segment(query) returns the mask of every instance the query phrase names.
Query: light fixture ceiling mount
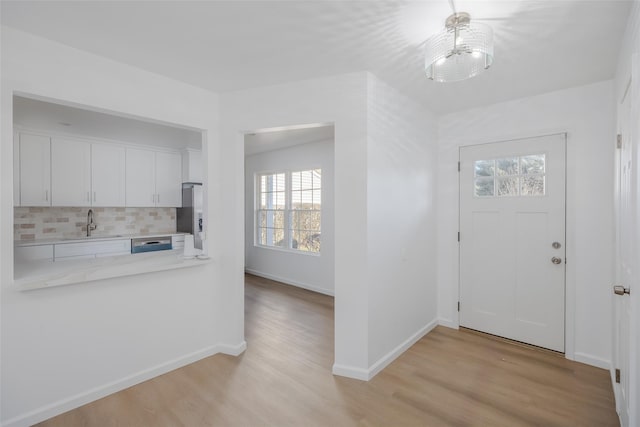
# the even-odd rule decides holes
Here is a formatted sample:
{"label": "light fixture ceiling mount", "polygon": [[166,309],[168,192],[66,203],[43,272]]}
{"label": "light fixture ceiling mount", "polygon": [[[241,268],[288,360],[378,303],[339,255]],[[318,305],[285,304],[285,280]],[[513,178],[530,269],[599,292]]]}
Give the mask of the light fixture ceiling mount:
{"label": "light fixture ceiling mount", "polygon": [[472,23],[470,14],[463,12],[453,14],[446,19],[444,29],[427,40],[425,46],[425,71],[429,79],[441,82],[453,82],[467,79],[477,75],[491,66],[493,62],[493,32],[490,26],[482,23]]}

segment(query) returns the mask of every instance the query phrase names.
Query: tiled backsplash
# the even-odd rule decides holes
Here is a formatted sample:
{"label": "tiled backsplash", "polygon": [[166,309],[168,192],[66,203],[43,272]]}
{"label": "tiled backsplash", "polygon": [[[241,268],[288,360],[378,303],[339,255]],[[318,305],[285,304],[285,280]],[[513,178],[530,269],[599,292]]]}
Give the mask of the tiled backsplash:
{"label": "tiled backsplash", "polygon": [[[14,240],[23,240],[69,238],[86,236],[87,215],[89,208],[82,207],[14,207]],[[119,207],[117,208],[92,208],[94,213],[93,218],[98,228],[91,233],[95,236],[141,234],[172,233],[176,231],[176,208],[127,208]]]}

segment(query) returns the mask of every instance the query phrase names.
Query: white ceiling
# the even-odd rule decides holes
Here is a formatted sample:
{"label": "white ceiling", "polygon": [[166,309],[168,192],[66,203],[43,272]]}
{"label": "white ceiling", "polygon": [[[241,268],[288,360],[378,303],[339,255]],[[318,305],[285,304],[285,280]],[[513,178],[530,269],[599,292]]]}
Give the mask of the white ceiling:
{"label": "white ceiling", "polygon": [[202,149],[202,136],[200,132],[108,114],[26,98],[14,96],[13,103],[13,113],[14,123],[28,129],[99,138],[132,143],[181,149],[186,148]]}
{"label": "white ceiling", "polygon": [[317,126],[273,131],[273,130],[251,133],[245,135],[245,156],[251,155],[264,152],[286,148],[297,145],[315,142],[330,141],[334,139],[334,125],[326,125],[324,126]]}
{"label": "white ceiling", "polygon": [[429,81],[424,77],[422,45],[426,38],[440,29],[451,12],[448,0],[408,1],[165,1],[3,1],[1,5],[2,23],[12,27],[218,92],[235,90],[356,71],[368,70],[439,113],[443,113],[613,78],[619,45],[632,1],[596,0],[497,1],[493,0],[455,1],[457,10],[469,12],[473,19],[483,20],[495,29],[495,64],[488,72],[468,81],[445,84]]}

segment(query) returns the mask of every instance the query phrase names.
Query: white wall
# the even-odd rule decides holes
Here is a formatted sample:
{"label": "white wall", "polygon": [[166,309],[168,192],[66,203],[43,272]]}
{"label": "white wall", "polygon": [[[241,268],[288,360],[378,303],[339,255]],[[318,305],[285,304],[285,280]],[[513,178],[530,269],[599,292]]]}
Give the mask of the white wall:
{"label": "white wall", "polygon": [[[626,30],[621,47],[615,81],[615,102],[618,109],[623,98],[630,76],[634,84],[630,88],[632,119],[632,133],[633,149],[636,153],[635,160],[636,176],[640,176],[637,171],[637,167],[640,163],[640,112],[640,2],[634,2],[629,17]],[[629,399],[630,407],[630,426],[638,425],[640,421],[640,294],[637,284],[623,284],[634,288],[629,297],[630,301],[631,324],[630,329],[630,349],[629,362],[630,370],[629,377],[630,395]],[[636,200],[640,201],[640,182],[636,182],[632,185],[636,193]],[[636,266],[635,273],[637,277],[640,266]],[[636,212],[640,212],[640,207],[636,207]],[[640,240],[640,236],[636,236],[636,240]],[[640,229],[637,223],[635,228]],[[612,366],[613,370],[617,366]],[[617,392],[617,387],[613,390]]]}
{"label": "white wall", "polygon": [[190,130],[108,114],[65,106],[26,98],[16,97],[13,102],[14,116],[14,124],[24,128],[39,130],[56,134],[67,134],[75,136],[97,138],[122,142],[180,149],[187,147],[200,149],[202,137],[200,133]]}
{"label": "white wall", "polygon": [[435,115],[370,74],[368,89],[367,122],[368,139],[367,150],[367,261],[369,316],[369,349],[370,377],[435,326],[437,321],[436,250],[436,199],[437,124]]}
{"label": "white wall", "polygon": [[[332,140],[309,143],[247,156],[245,162],[245,268],[247,272],[329,295],[334,295],[334,261],[335,257],[334,244],[334,144]],[[291,171],[322,168],[322,204],[321,225],[322,237],[320,254],[312,254],[259,247],[254,245],[255,174],[264,172]]]}
{"label": "white wall", "polygon": [[[314,123],[333,123],[335,127],[334,143],[335,217],[335,360],[334,371],[353,376],[367,372],[368,367],[367,346],[368,339],[367,328],[366,221],[367,217],[366,192],[367,185],[366,158],[367,135],[366,131],[367,73],[353,73],[338,76],[266,87],[221,95],[221,133],[224,162],[225,185],[233,191],[222,203],[232,212],[244,212],[244,133],[260,129]],[[241,300],[244,294],[242,285],[244,266],[244,226],[239,224],[226,228],[223,240],[234,243],[230,248],[233,259],[223,264],[238,285],[236,299]],[[230,313],[234,326],[243,321],[241,313]]]}
{"label": "white wall", "polygon": [[439,124],[438,264],[439,312],[441,324],[458,327],[457,303],[458,299],[458,178],[457,165],[460,146],[568,131],[567,162],[567,282],[566,351],[567,357],[598,366],[609,367],[611,358],[611,282],[613,278],[613,158],[615,147],[613,108],[613,85],[611,80],[586,86],[569,89],[451,114],[441,117]]}
{"label": "white wall", "polygon": [[[243,133],[266,128],[315,123],[333,123],[335,127],[335,356],[333,373],[356,378],[369,379],[433,326],[436,320],[436,292],[433,257],[435,246],[435,232],[432,189],[435,182],[435,122],[432,115],[367,72],[272,86],[221,95],[221,123],[225,152],[227,178],[225,182],[239,194],[244,194],[243,155]],[[224,205],[241,212],[244,207],[235,200]],[[228,235],[243,235],[243,228],[227,229]],[[234,273],[241,277],[243,265],[233,265]],[[233,252],[243,254],[243,238]],[[399,213],[390,208],[394,203],[406,210]],[[406,186],[406,190],[398,188],[390,183]],[[386,195],[383,189],[399,193]],[[403,195],[411,196],[412,200],[404,200]]]}
{"label": "white wall", "polygon": [[20,293],[12,286],[13,268],[13,187],[12,100],[14,93],[25,93],[91,107],[204,130],[206,138],[203,147],[209,166],[205,183],[223,183],[218,134],[218,97],[210,92],[17,31],[2,27],[2,49],[0,179],[2,187],[0,198],[1,372],[1,420],[4,425],[28,425],[168,370],[220,351],[239,353],[244,347],[242,325],[234,325],[242,316],[243,304],[234,297],[233,289],[241,287],[243,283],[234,280],[220,266],[225,259],[242,265],[242,254],[228,254],[223,231],[226,227],[241,228],[244,221],[233,212],[218,208],[227,194],[222,186],[210,184],[207,196],[209,241],[214,263],[200,267]]}

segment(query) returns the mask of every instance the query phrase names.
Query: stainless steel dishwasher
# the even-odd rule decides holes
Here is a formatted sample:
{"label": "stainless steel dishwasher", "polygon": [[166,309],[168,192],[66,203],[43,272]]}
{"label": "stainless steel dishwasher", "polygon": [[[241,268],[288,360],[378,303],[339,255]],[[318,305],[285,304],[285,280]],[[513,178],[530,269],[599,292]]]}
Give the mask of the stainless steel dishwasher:
{"label": "stainless steel dishwasher", "polygon": [[139,253],[157,251],[168,250],[172,250],[171,236],[163,236],[159,237],[155,237],[135,238],[131,240],[131,253]]}

